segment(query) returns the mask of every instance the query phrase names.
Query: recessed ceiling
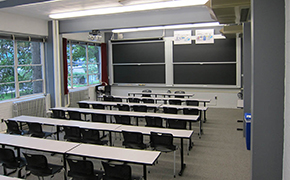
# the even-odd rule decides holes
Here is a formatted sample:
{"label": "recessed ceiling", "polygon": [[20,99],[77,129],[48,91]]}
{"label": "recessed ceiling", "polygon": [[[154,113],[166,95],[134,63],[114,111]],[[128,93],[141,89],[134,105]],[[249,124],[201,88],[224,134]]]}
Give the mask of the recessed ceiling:
{"label": "recessed ceiling", "polygon": [[[173,1],[171,0],[49,0],[51,1],[45,0],[34,0],[39,2],[34,3],[19,5],[18,5],[11,7],[2,8],[0,11],[10,13],[19,14],[32,17],[48,20],[51,20],[48,16],[49,14],[76,11],[92,9],[110,7],[115,7],[127,5],[139,4],[143,4],[157,2]],[[22,2],[20,1],[14,0],[16,1],[14,2]],[[1,4],[0,3],[0,8],[1,8]]]}

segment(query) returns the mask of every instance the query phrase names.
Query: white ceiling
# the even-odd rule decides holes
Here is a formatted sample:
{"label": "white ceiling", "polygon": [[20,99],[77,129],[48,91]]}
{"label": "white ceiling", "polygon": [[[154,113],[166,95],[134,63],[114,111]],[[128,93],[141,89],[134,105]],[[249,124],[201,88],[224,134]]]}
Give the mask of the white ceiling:
{"label": "white ceiling", "polygon": [[144,4],[149,3],[156,2],[173,1],[171,0],[50,0],[52,1],[48,1],[30,4],[20,5],[17,6],[4,8],[0,9],[0,11],[28,16],[42,19],[47,20],[51,20],[48,16],[49,14],[67,12],[80,10],[84,10],[100,8],[109,7],[114,7],[126,5],[140,4]]}

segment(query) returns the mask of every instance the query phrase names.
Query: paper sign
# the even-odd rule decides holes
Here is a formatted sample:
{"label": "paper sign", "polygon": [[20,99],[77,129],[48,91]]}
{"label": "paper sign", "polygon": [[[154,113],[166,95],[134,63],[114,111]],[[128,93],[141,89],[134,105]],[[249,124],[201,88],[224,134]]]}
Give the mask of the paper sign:
{"label": "paper sign", "polygon": [[174,31],[174,44],[191,44],[191,30],[187,30],[185,31]]}
{"label": "paper sign", "polygon": [[214,29],[206,29],[204,30],[195,30],[195,34],[196,38],[195,43],[198,44],[205,44],[214,43]]}

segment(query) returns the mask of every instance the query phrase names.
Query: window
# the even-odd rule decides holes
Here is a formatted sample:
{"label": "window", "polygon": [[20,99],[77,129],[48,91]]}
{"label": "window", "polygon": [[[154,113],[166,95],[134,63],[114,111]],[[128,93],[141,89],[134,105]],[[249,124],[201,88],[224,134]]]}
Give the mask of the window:
{"label": "window", "polygon": [[45,43],[38,42],[14,40],[0,39],[0,100],[5,100],[14,98],[26,95],[39,93],[43,93],[44,90],[43,85],[44,85],[43,74],[44,70],[43,69],[43,44]]}
{"label": "window", "polygon": [[101,47],[96,44],[81,43],[77,43],[69,42],[67,46],[67,51],[68,73],[68,88],[73,88],[86,86],[94,84],[97,84],[101,82],[100,77],[101,73],[100,72],[100,68],[101,52],[100,48]]}

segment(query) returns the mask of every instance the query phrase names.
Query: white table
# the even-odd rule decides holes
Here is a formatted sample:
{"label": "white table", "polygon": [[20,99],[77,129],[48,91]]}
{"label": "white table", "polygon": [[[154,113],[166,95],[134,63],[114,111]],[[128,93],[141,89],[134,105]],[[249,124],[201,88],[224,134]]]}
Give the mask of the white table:
{"label": "white table", "polygon": [[160,95],[165,97],[166,96],[170,97],[171,96],[185,96],[190,97],[194,96],[194,93],[183,93],[185,94],[181,93],[162,93],[146,92],[128,92],[129,97],[132,93],[133,96],[138,95],[155,95],[156,98],[159,94]]}
{"label": "white table", "polygon": [[181,176],[186,166],[184,162],[184,154],[183,150],[184,148],[183,141],[184,137],[185,139],[189,139],[190,145],[191,147],[191,137],[193,133],[193,131],[189,130],[179,130],[175,129],[161,128],[149,127],[131,126],[123,125],[119,127],[116,130],[120,132],[124,131],[139,132],[140,132],[145,135],[150,135],[151,132],[168,133],[172,134],[174,138],[180,138],[181,142],[181,148],[180,152],[181,158],[181,169],[179,173],[180,177]]}
{"label": "white table", "polygon": [[53,118],[49,118],[30,116],[26,116],[22,115],[24,116],[13,117],[15,118],[9,118],[9,120],[12,120],[18,122],[34,122],[42,124],[56,126],[57,128],[57,138],[59,141],[59,131],[60,127],[65,126],[74,126],[82,128],[92,129],[104,131],[109,131],[110,135],[109,134],[110,140],[110,144],[112,144],[111,135],[110,131],[111,132],[113,131],[122,125],[118,124],[101,123],[95,122],[78,121],[72,120],[66,120]]}
{"label": "white table", "polygon": [[20,148],[28,149],[33,150],[42,151],[61,154],[63,155],[65,172],[64,173],[64,177],[66,180],[66,168],[65,157],[65,153],[74,148],[80,145],[79,144],[79,143],[68,142],[64,141],[58,141],[46,139],[23,136],[15,135],[4,134],[0,134],[0,144],[3,146],[9,146],[16,147],[17,149],[17,154],[19,158],[20,156]]}
{"label": "white table", "polygon": [[143,175],[145,180],[147,179],[147,175],[146,168],[147,165],[153,165],[156,160],[157,160],[161,153],[161,152],[157,151],[137,150],[125,148],[112,147],[108,146],[103,146],[86,144],[82,144],[77,147],[67,152],[68,155],[72,155],[100,159],[108,160],[112,160],[131,163],[139,164],[143,165]]}
{"label": "white table", "polygon": [[19,178],[14,177],[4,176],[5,175],[0,175],[0,179],[3,180],[24,180]]}

